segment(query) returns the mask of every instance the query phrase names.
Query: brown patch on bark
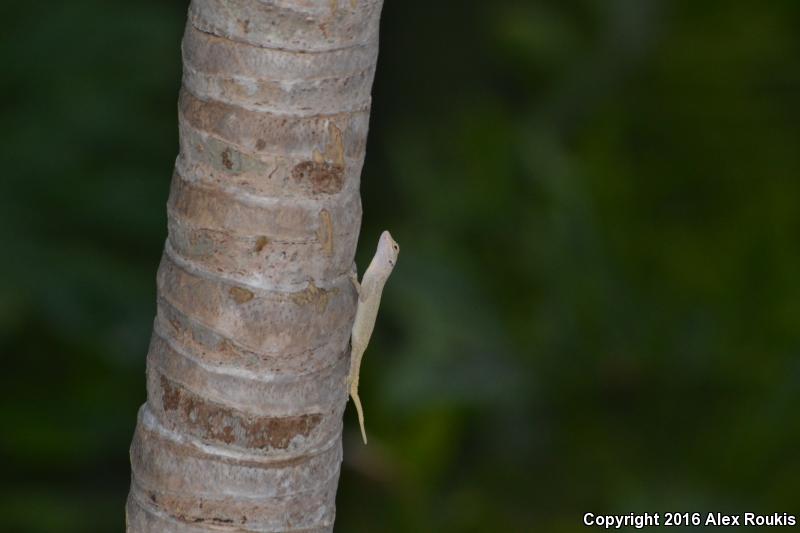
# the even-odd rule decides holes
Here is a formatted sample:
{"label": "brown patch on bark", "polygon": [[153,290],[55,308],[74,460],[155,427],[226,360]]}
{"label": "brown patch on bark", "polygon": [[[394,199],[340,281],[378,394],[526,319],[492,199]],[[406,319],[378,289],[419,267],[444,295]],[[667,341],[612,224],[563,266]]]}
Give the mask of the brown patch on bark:
{"label": "brown patch on bark", "polygon": [[330,296],[336,289],[328,290],[321,289],[316,286],[313,281],[309,281],[307,288],[302,291],[292,293],[291,299],[295,304],[300,306],[307,305],[316,305],[318,312],[322,312],[325,308],[329,300]]}
{"label": "brown patch on bark", "polygon": [[328,139],[323,152],[315,148],[312,154],[312,159],[298,164],[292,169],[292,177],[299,182],[309,181],[314,193],[326,193],[330,194],[338,192],[342,189],[344,180],[345,159],[344,154],[344,144],[342,131],[331,121],[328,125]]}
{"label": "brown patch on bark", "polygon": [[257,150],[263,150],[266,146],[266,141],[263,139],[258,139],[255,145]]}
{"label": "brown patch on bark", "polygon": [[265,236],[260,236],[256,241],[254,250],[257,254],[258,253],[262,252],[265,247],[269,244],[269,239]]}
{"label": "brown patch on bark", "polygon": [[168,320],[169,323],[173,329],[174,332],[179,332],[182,330],[182,326],[178,320],[173,317],[169,317]]}
{"label": "brown patch on bark", "polygon": [[228,290],[230,295],[234,300],[238,304],[242,304],[248,302],[254,298],[254,294],[249,290],[238,287],[233,287]]}
{"label": "brown patch on bark", "polygon": [[250,23],[249,19],[245,20],[238,20],[238,22],[241,27],[243,32],[245,33],[249,33],[249,27]]}
{"label": "brown patch on bark", "polygon": [[189,428],[192,432],[207,440],[239,445],[248,448],[271,449],[286,449],[294,438],[299,436],[307,437],[322,420],[322,415],[318,413],[281,417],[249,416],[235,410],[204,399],[162,376],[161,378],[162,402],[165,413],[172,413],[178,424]]}
{"label": "brown patch on bark", "polygon": [[163,407],[165,411],[170,411],[178,408],[180,401],[180,396],[177,390],[173,389],[166,378],[162,376],[161,381],[163,395],[162,397]]}
{"label": "brown patch on bark", "polygon": [[229,170],[233,168],[233,162],[231,158],[232,153],[230,149],[226,148],[221,154],[222,162],[223,166]]}
{"label": "brown patch on bark", "polygon": [[327,162],[305,161],[294,166],[292,170],[292,177],[298,182],[306,182],[310,183],[312,190],[315,194],[320,193],[332,194],[338,192],[342,189],[344,178],[344,166]]}

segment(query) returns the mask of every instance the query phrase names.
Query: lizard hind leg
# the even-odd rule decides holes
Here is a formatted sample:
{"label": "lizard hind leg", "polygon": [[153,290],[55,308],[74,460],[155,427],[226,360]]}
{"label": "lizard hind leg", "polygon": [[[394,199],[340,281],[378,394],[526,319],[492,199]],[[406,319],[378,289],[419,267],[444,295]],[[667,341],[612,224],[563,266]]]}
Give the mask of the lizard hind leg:
{"label": "lizard hind leg", "polygon": [[350,395],[354,402],[357,412],[361,433],[363,441],[366,446],[367,442],[367,438],[365,430],[365,426],[363,410],[359,395],[358,396],[357,383],[354,387],[351,383]]}

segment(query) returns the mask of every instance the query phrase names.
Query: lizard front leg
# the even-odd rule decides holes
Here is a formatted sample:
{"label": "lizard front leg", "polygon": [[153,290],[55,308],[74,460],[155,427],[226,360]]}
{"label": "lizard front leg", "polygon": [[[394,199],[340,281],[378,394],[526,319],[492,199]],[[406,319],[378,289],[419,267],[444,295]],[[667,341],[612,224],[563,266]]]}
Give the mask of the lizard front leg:
{"label": "lizard front leg", "polygon": [[358,280],[357,269],[354,262],[352,269],[350,270],[349,277],[354,287],[360,300],[361,289],[361,285]]}

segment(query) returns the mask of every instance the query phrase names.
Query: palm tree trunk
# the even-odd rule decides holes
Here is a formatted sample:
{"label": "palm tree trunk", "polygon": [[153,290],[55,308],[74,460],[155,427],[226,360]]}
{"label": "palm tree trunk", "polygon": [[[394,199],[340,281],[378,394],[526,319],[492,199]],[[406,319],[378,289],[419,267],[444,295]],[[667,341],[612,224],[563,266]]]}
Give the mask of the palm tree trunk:
{"label": "palm tree trunk", "polygon": [[350,278],[361,218],[359,179],[364,156],[382,0],[192,0],[183,43],[183,83],[179,104],[180,148],[168,203],[169,235],[157,276],[158,310],[147,360],[147,401],[140,410],[131,449],[132,481],[126,512],[128,532],[275,531],[331,531],[342,452],[341,435],[349,359],[348,343],[357,300]]}

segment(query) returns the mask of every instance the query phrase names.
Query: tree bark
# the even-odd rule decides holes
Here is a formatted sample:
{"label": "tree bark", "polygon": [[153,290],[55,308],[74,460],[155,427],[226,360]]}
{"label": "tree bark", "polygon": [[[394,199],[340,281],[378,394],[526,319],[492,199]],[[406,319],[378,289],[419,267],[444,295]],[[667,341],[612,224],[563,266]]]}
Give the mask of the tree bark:
{"label": "tree bark", "polygon": [[371,88],[377,55],[380,0],[192,0],[183,42],[183,84],[179,101],[180,147],[167,208],[169,233],[157,278],[157,313],[147,360],[147,401],[140,410],[131,449],[132,481],[126,512],[128,532],[277,531],[332,531],[341,455],[342,417],[347,398],[345,380],[349,365],[349,338],[357,297],[350,278],[361,219],[359,179],[365,151]]}

